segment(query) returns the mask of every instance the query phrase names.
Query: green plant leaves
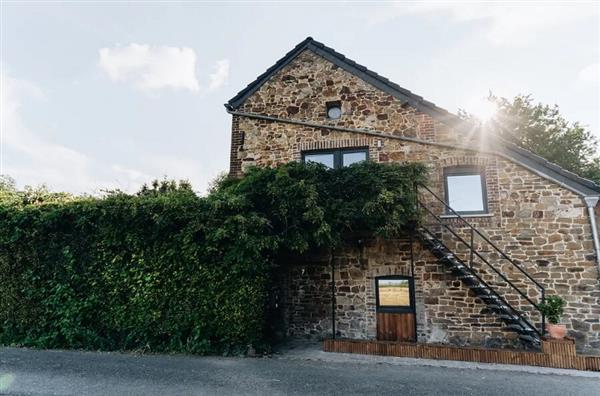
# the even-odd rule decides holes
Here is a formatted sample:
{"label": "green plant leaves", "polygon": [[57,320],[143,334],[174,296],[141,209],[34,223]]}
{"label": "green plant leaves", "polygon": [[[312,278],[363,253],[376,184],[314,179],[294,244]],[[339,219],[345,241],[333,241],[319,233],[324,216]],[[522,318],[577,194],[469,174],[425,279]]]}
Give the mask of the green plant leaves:
{"label": "green plant leaves", "polygon": [[549,323],[554,324],[558,324],[563,313],[566,302],[562,297],[556,295],[552,295],[547,297],[544,303],[539,304],[539,309],[542,314],[545,315]]}
{"label": "green plant leaves", "polygon": [[41,193],[36,199],[18,200],[16,192],[0,203],[0,343],[52,348],[121,349],[148,351],[177,351],[195,353],[242,353],[248,345],[265,345],[269,294],[280,256],[339,246],[345,234],[357,232],[389,236],[400,233],[407,224],[417,218],[414,203],[414,184],[425,180],[425,168],[421,165],[384,165],[368,162],[333,171],[318,165],[288,164],[272,169],[251,169],[243,179],[221,179],[206,197],[198,197],[187,183],[157,182],[134,195],[114,191],[103,198],[79,198],[54,194],[46,200]]}

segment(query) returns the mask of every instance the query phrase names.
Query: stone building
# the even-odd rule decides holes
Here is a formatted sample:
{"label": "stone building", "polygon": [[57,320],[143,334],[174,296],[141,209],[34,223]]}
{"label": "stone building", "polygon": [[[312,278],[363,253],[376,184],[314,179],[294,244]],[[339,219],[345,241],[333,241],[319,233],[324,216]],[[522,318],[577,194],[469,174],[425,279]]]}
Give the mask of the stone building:
{"label": "stone building", "polygon": [[465,124],[457,117],[308,37],[229,101],[225,106],[232,117],[230,175],[241,176],[249,165],[272,166],[290,161],[318,161],[334,168],[363,160],[387,162],[423,161],[430,167],[430,182],[420,190],[420,202],[426,217],[423,227],[398,240],[356,240],[331,256],[298,258],[283,276],[286,333],[293,336],[330,337],[335,328],[336,337],[399,340],[490,346],[537,346],[542,332],[542,319],[536,307],[545,295],[558,294],[568,301],[563,318],[580,351],[600,353],[600,296],[598,238],[594,209],[600,196],[600,187],[563,169],[530,152],[486,134],[484,129]]}

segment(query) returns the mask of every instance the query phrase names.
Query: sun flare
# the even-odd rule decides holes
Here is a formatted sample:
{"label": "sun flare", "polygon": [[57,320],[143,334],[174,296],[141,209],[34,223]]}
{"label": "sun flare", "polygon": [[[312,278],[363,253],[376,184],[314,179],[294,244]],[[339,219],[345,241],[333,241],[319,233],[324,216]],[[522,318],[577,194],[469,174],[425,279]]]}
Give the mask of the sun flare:
{"label": "sun flare", "polygon": [[497,107],[495,103],[494,103],[486,97],[484,97],[472,102],[470,108],[467,110],[483,123],[487,123],[494,118],[497,112]]}

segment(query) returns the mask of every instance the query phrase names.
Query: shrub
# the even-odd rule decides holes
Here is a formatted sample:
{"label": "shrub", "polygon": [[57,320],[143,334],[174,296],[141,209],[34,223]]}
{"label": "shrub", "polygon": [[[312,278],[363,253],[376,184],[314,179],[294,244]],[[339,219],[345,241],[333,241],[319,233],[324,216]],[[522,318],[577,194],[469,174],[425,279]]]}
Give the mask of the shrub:
{"label": "shrub", "polygon": [[545,302],[539,305],[540,312],[545,315],[549,323],[554,324],[558,324],[563,313],[564,306],[566,305],[566,301],[559,296],[554,295],[547,297]]}
{"label": "shrub", "polygon": [[401,232],[408,222],[416,218],[413,183],[423,181],[425,171],[421,165],[383,165],[367,163],[331,171],[321,166],[291,163],[274,169],[251,169],[243,179],[224,179],[218,182],[207,197],[198,197],[188,184],[158,183],[133,195],[114,192],[103,198],[78,198],[0,202],[0,343],[50,348],[123,349],[201,353],[233,353],[244,350],[250,344],[260,347],[265,341],[265,315],[272,272],[280,254],[306,251],[312,248],[337,246],[345,233],[358,230],[388,236]]}

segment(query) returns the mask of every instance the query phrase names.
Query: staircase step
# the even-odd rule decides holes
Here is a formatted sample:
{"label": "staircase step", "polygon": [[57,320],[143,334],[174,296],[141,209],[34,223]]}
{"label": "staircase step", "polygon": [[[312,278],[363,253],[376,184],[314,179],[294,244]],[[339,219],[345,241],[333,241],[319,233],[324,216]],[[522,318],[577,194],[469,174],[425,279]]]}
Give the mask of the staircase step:
{"label": "staircase step", "polygon": [[444,245],[440,238],[437,237],[421,227],[419,236],[421,240],[437,258],[440,262],[445,264],[453,273],[456,278],[466,284],[475,294],[479,298],[484,301],[488,309],[496,313],[497,317],[505,322],[507,331],[508,329],[517,333],[519,338],[523,342],[538,348],[541,342],[538,335],[537,331],[521,318],[513,308],[488,285],[477,277],[473,269],[468,267],[461,259],[455,256],[453,252]]}
{"label": "staircase step", "polygon": [[523,328],[521,325],[516,324],[513,324],[506,326],[506,328],[512,331],[522,332]]}
{"label": "staircase step", "polygon": [[476,278],[467,278],[461,280],[470,288],[471,288],[475,287],[474,291],[477,293],[481,292],[483,294],[485,291],[485,289],[476,287],[481,284],[479,282]]}
{"label": "staircase step", "polygon": [[523,330],[522,331],[523,333],[532,334],[536,333],[536,330],[528,326],[522,326]]}
{"label": "staircase step", "polygon": [[520,319],[519,317],[515,315],[501,314],[497,316],[499,317],[499,318],[506,321],[519,321]]}
{"label": "staircase step", "polygon": [[489,303],[488,308],[499,311],[506,312],[509,310],[509,307],[505,305],[499,304],[490,304]]}
{"label": "staircase step", "polygon": [[480,298],[491,301],[498,301],[502,300],[497,296],[492,294],[488,295],[485,295],[479,296]]}
{"label": "staircase step", "polygon": [[522,340],[532,344],[539,344],[539,339],[536,337],[529,335],[525,334],[521,334],[517,337]]}
{"label": "staircase step", "polygon": [[422,230],[420,230],[420,235],[426,239],[430,240],[434,239],[434,237],[426,231]]}
{"label": "staircase step", "polygon": [[535,333],[535,330],[517,323],[513,323],[515,324],[510,324],[506,326],[508,329],[522,333]]}
{"label": "staircase step", "polygon": [[466,267],[458,262],[456,261],[452,263],[452,269],[456,270],[461,271],[461,272],[466,271],[467,267]]}

